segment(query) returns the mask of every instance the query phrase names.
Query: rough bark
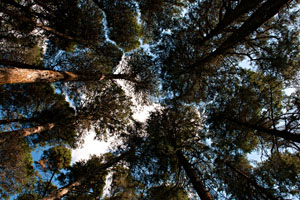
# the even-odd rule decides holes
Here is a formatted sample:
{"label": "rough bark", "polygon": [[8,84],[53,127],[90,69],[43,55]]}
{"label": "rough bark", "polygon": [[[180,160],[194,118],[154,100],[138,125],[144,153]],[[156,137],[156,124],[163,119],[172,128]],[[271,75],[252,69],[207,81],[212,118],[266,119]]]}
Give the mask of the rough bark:
{"label": "rough bark", "polygon": [[27,128],[19,130],[8,132],[4,132],[0,133],[0,143],[4,142],[9,138],[13,137],[18,138],[22,138],[26,137],[30,135],[38,134],[44,131],[50,130],[56,125],[53,123],[47,123],[49,124],[40,125],[35,127]]}
{"label": "rough bark", "polygon": [[194,170],[191,166],[187,159],[185,158],[181,151],[177,151],[176,154],[177,157],[180,164],[184,169],[192,184],[197,193],[201,199],[202,200],[213,200],[213,199],[210,193],[206,188],[204,184],[201,180],[197,175]]}
{"label": "rough bark", "polygon": [[101,165],[101,167],[97,168],[91,175],[87,175],[87,176],[80,178],[76,181],[65,186],[55,191],[51,194],[46,197],[45,197],[40,200],[51,200],[60,199],[67,194],[73,190],[77,187],[81,185],[84,181],[88,180],[89,177],[92,176],[97,173],[107,169],[111,167],[135,152],[135,149],[133,148],[123,153],[119,156],[112,159]]}
{"label": "rough bark", "polygon": [[[41,69],[28,69],[30,65],[25,68],[16,68],[18,67],[10,68],[0,68],[0,84],[10,84],[31,83],[46,82],[51,83],[49,82],[70,81],[100,81],[104,79],[110,80],[115,79],[120,79],[127,80],[133,82],[138,82],[135,79],[126,74],[114,74],[92,73],[77,73],[65,71],[60,71]],[[17,66],[18,62],[13,62],[17,64],[11,66]]]}

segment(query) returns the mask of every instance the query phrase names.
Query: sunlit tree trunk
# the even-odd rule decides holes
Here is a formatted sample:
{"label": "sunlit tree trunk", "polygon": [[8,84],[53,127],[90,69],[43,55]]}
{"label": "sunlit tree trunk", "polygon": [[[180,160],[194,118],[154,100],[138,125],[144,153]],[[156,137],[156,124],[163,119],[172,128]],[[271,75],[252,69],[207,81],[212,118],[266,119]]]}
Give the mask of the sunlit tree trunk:
{"label": "sunlit tree trunk", "polygon": [[195,172],[191,165],[182,153],[181,151],[177,151],[176,154],[177,157],[180,164],[184,169],[193,186],[193,187],[201,199],[202,200],[213,200],[213,199],[210,193],[206,188],[203,182]]}
{"label": "sunlit tree trunk", "polygon": [[60,71],[40,69],[36,69],[20,68],[15,67],[13,68],[0,68],[0,84],[11,84],[32,83],[45,82],[52,83],[50,82],[69,81],[100,81],[105,79],[109,80],[116,79],[121,79],[133,82],[138,82],[133,79],[129,75],[123,74],[114,74],[92,73],[77,73],[65,71]]}
{"label": "sunlit tree trunk", "polygon": [[0,133],[0,143],[4,142],[9,138],[15,137],[16,138],[23,138],[31,135],[38,134],[44,131],[50,130],[56,125],[53,123],[49,123],[47,124],[41,125],[29,128],[27,128],[19,130],[7,132],[4,132]]}

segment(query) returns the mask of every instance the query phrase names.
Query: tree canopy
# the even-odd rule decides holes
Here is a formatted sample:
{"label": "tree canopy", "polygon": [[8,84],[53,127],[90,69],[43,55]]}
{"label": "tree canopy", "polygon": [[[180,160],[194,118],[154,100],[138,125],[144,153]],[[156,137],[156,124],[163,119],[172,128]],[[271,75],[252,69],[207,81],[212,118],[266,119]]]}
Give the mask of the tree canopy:
{"label": "tree canopy", "polygon": [[[115,199],[199,199],[203,200],[220,199],[300,199],[300,152],[300,11],[299,0],[128,0],[46,0],[1,0],[0,5],[0,181],[0,198],[25,200],[30,199]],[[72,150],[81,147],[86,135],[95,132],[95,140],[111,141],[109,151],[101,155],[92,155],[89,159],[72,162]],[[137,108],[153,107],[146,121],[140,121],[136,116]]]}

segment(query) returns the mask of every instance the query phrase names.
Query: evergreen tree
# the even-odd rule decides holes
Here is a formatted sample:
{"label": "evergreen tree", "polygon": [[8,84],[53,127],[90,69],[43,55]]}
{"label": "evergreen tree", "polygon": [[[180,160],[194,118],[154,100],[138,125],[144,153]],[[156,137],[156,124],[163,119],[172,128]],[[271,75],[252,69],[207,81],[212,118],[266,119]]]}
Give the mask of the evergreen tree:
{"label": "evergreen tree", "polygon": [[[104,0],[43,1],[39,0],[18,1],[14,0],[2,0],[0,4],[0,148],[1,197],[6,198],[18,192],[18,199],[58,198],[69,199],[98,199],[103,198],[120,199],[163,199],[162,195],[169,199],[186,199],[197,194],[201,199],[278,199],[298,197],[300,125],[299,110],[299,4],[299,0],[251,0],[163,0],[112,1]],[[76,147],[80,137],[90,130],[96,131],[96,138],[101,140],[113,136],[121,140],[123,144],[115,143],[113,153],[69,165],[69,152],[66,147]],[[162,102],[163,108],[152,113],[145,124],[134,122],[130,94],[142,102]],[[33,165],[30,152],[40,145],[49,148],[37,165]],[[109,195],[102,197],[106,178],[110,172],[113,180]],[[250,153],[261,153],[264,160],[253,162],[248,157]],[[54,180],[61,171],[60,182],[57,186]],[[250,67],[239,66],[247,61]]]}

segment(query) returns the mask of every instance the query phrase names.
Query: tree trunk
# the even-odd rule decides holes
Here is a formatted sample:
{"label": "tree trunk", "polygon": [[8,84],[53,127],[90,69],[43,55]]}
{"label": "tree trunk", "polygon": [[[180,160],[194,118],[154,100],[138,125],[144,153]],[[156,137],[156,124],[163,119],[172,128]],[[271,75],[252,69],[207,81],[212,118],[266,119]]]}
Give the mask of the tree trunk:
{"label": "tree trunk", "polygon": [[201,199],[202,200],[213,200],[213,199],[210,193],[206,188],[204,184],[197,175],[194,170],[191,166],[187,159],[185,158],[181,151],[177,151],[176,154],[177,157],[181,166],[183,167],[193,186],[193,188],[194,188]]}
{"label": "tree trunk", "polygon": [[36,27],[42,29],[47,32],[59,37],[62,38],[76,42],[80,43],[81,44],[87,44],[90,42],[83,40],[81,40],[65,34],[57,31],[53,28],[48,26],[46,26],[40,23],[36,23]]}
{"label": "tree trunk", "polygon": [[283,6],[289,2],[291,1],[289,0],[268,0],[261,6],[245,21],[241,27],[237,30],[227,39],[214,51],[207,56],[199,60],[193,64],[189,66],[189,70],[190,72],[194,70],[200,66],[199,70],[203,70],[203,66],[204,66],[208,63],[213,63],[213,61],[220,59],[221,56],[225,54],[228,49],[230,49],[234,47],[241,42],[250,34],[258,28],[264,23],[278,13]]}
{"label": "tree trunk", "polygon": [[220,33],[228,26],[236,20],[241,16],[246,13],[252,10],[258,6],[261,2],[261,0],[250,0],[252,1],[246,0],[242,0],[239,4],[235,9],[230,11],[226,11],[225,15],[224,15],[223,19],[220,20],[215,28],[207,34],[204,38],[197,42],[197,45],[202,46],[203,44],[214,36],[218,35]]}
{"label": "tree trunk", "polygon": [[75,187],[79,186],[86,180],[88,180],[89,176],[93,176],[92,175],[104,170],[109,169],[107,168],[111,167],[116,164],[120,161],[124,159],[136,151],[135,150],[134,148],[130,149],[130,150],[123,153],[117,157],[114,158],[108,161],[100,167],[93,172],[91,172],[92,174],[78,179],[78,180],[63,187],[55,191],[51,194],[48,196],[41,199],[42,200],[51,200],[60,199],[65,195],[72,191]]}
{"label": "tree trunk", "polygon": [[[9,84],[32,83],[45,82],[52,83],[50,82],[69,81],[100,81],[104,79],[110,80],[115,79],[121,79],[133,82],[137,82],[135,79],[126,74],[114,74],[92,73],[79,73],[64,71],[60,71],[41,69],[28,69],[30,65],[28,65],[27,68],[17,68],[19,67],[11,68],[0,68],[0,84]],[[17,66],[18,62],[12,62],[16,64],[11,66]]]}
{"label": "tree trunk", "polygon": [[11,137],[18,138],[22,138],[26,137],[30,135],[38,134],[44,131],[50,130],[56,125],[53,123],[49,123],[47,124],[46,124],[34,127],[28,128],[23,129],[9,132],[4,132],[0,133],[0,143],[6,142],[5,141],[9,138],[13,138]]}
{"label": "tree trunk", "polygon": [[296,134],[289,132],[285,130],[279,130],[266,128],[262,126],[253,124],[251,124],[239,121],[231,118],[228,118],[226,119],[232,122],[243,126],[249,128],[266,133],[270,135],[282,138],[286,140],[292,141],[300,143],[300,134]]}

